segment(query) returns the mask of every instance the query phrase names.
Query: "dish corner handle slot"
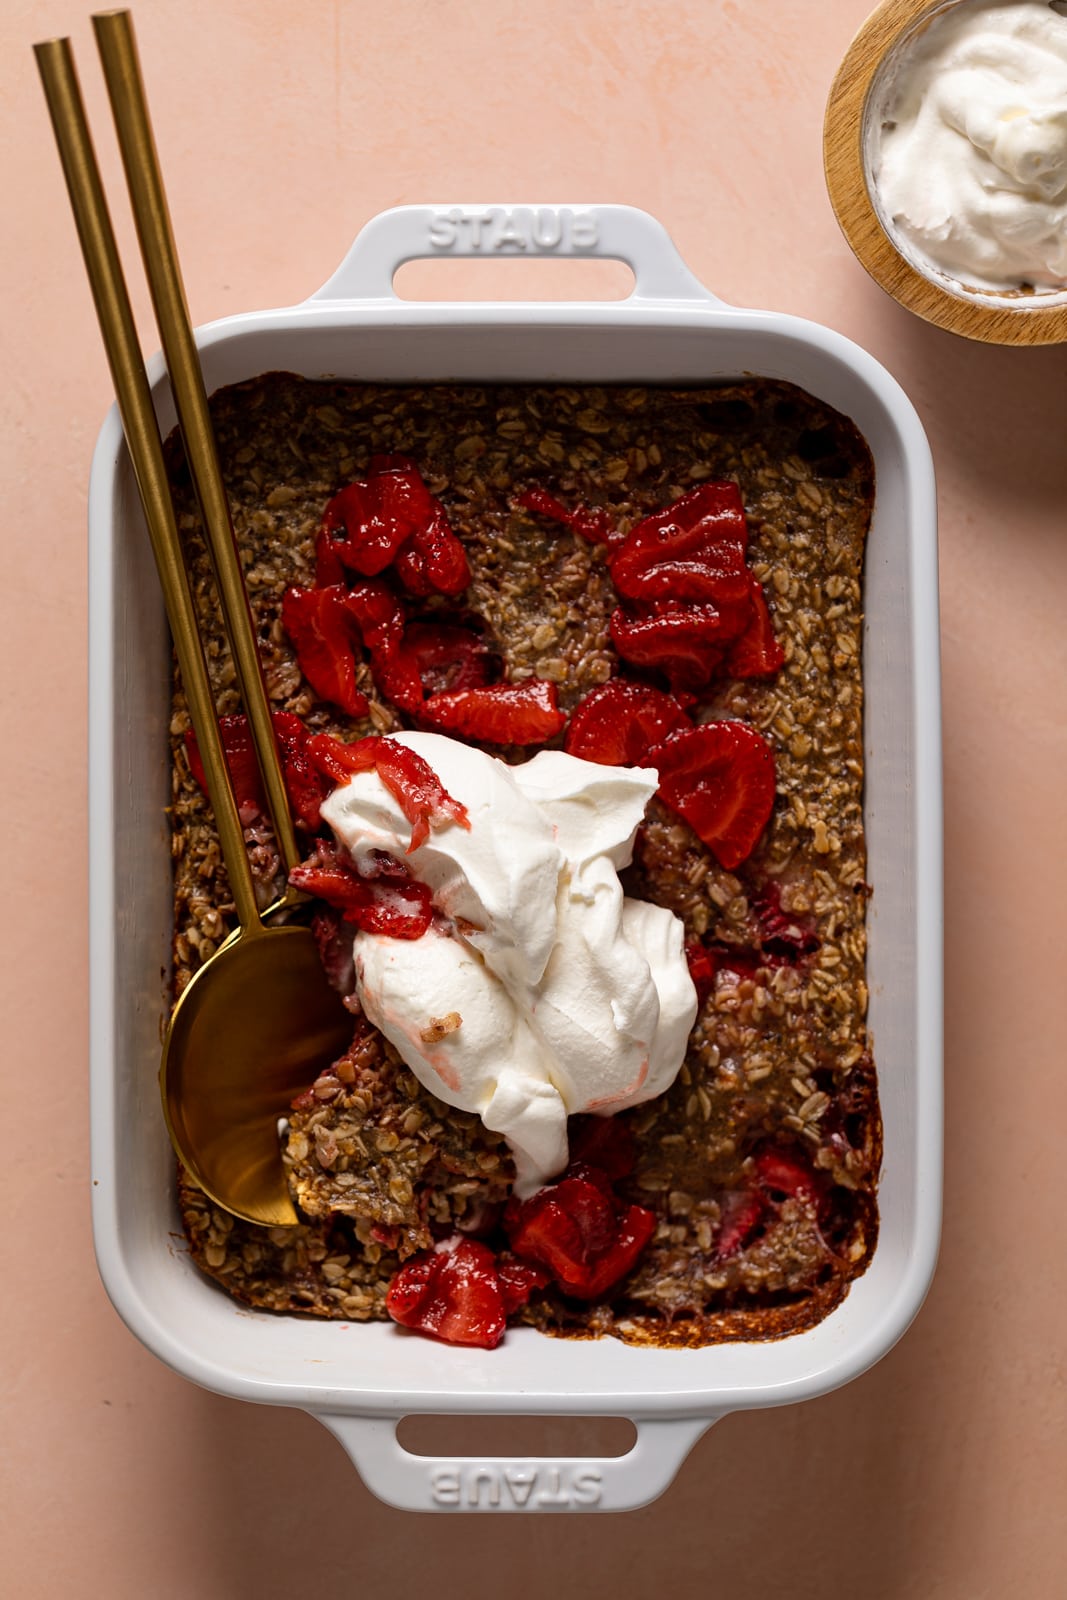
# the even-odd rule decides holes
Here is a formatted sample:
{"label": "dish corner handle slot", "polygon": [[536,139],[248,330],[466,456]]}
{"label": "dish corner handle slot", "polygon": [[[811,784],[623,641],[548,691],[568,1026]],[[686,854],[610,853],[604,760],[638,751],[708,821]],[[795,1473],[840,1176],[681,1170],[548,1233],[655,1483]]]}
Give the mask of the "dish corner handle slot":
{"label": "dish corner handle slot", "polygon": [[626,1511],[649,1504],[667,1489],[694,1445],[718,1417],[635,1421],[637,1436],[633,1447],[620,1457],[537,1458],[467,1457],[449,1459],[411,1454],[400,1443],[395,1432],[399,1418],[316,1412],[319,1419],[341,1443],[369,1488],[384,1502],[399,1509],[424,1512],[497,1512]]}
{"label": "dish corner handle slot", "polygon": [[457,204],[395,207],[378,214],[363,227],[337,270],[312,297],[311,302],[397,302],[392,282],[398,269],[408,261],[433,258],[541,259],[565,257],[621,260],[632,268],[636,286],[627,301],[641,303],[699,303],[706,307],[724,306],[687,267],[665,227],[649,213],[634,207],[611,204]]}

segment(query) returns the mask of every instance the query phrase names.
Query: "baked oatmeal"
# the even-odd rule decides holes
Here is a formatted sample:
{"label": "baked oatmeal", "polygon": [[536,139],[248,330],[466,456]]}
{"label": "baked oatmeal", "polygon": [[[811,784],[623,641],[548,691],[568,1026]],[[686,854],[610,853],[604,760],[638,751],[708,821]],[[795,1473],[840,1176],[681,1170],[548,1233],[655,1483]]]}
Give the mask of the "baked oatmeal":
{"label": "baked oatmeal", "polygon": [[[508,1318],[554,1332],[674,1346],[785,1335],[821,1320],[869,1263],[876,1241],[881,1129],[866,1012],[861,631],[863,555],[874,491],[871,456],[851,422],[793,386],[761,379],[710,388],[332,384],[275,373],[219,392],[211,406],[272,704],[301,739],[348,742],[425,725],[419,694],[449,710],[451,736],[463,738],[463,698],[510,685],[507,715],[477,741],[511,764],[546,746],[639,766],[642,748],[694,747],[737,727],[774,757],[766,809],[742,847],[712,840],[679,775],[662,774],[622,876],[626,894],[666,908],[681,919],[699,1007],[681,1068],[667,1092],[610,1118],[572,1118],[574,1172],[608,1174],[614,1217],[647,1219],[622,1276],[601,1293],[570,1292],[516,1222],[511,1151],[504,1137],[430,1093],[356,1005],[351,1048],[293,1105],[283,1151],[300,1225],[270,1231],[233,1219],[179,1173],[181,1209],[194,1260],[240,1302],[267,1309],[362,1321],[395,1315],[401,1286],[457,1234],[516,1274]],[[724,485],[745,508],[745,631],[709,646],[690,627],[706,610],[696,588],[679,599],[658,566],[625,564],[656,540],[666,507],[709,506]],[[191,767],[186,705],[176,680],[173,713],[174,984],[178,993],[233,926],[234,913],[210,812]],[[417,471],[454,541],[422,550],[423,571],[356,583],[335,563],[330,541],[351,538],[331,508],[353,484],[365,500],[377,472]],[[241,709],[188,476],[173,437],[167,450],[220,715],[235,718]],[[410,702],[375,641],[370,596],[398,596],[424,685]],[[363,648],[324,661],[307,642],[327,625],[315,595],[346,581],[357,592]],[[264,906],[281,886],[270,824],[248,796],[246,838]],[[329,865],[314,797],[297,791],[290,767],[290,789],[313,873]],[[341,987],[351,985],[351,936],[324,920],[322,950]],[[432,561],[454,568],[450,588],[425,577]]]}

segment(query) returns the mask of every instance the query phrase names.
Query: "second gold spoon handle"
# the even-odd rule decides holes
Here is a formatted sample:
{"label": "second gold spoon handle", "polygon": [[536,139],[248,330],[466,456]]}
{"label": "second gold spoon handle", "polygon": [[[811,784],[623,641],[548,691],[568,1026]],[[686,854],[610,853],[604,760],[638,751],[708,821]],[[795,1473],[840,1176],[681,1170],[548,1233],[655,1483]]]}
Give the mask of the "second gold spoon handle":
{"label": "second gold spoon handle", "polygon": [[209,795],[241,928],[255,933],[262,927],[242,830],[225,761],[212,692],[196,622],[195,606],[182,556],[156,417],[68,38],[38,43],[35,53],[51,117],[125,433],[159,575],[183,683],[204,766]]}
{"label": "second gold spoon handle", "polygon": [[282,771],[277,752],[257,644],[214,437],[203,376],[192,328],[150,119],[131,18],[128,10],[95,14],[92,19],[120,145],[137,230],[193,484],[204,521],[239,686],[266,789],[280,854],[288,872],[300,862]]}

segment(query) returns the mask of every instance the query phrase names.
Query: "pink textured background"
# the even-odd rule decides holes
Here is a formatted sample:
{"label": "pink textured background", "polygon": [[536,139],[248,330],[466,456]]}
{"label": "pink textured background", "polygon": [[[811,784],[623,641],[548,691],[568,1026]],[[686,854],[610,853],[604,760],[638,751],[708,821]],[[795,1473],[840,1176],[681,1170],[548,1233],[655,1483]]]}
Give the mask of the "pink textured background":
{"label": "pink textured background", "polygon": [[[848,1388],[802,1407],[729,1418],[704,1438],[664,1500],[625,1518],[411,1520],[376,1503],[326,1433],[302,1414],[247,1407],[202,1393],[162,1368],[120,1325],[96,1278],[89,1231],[86,1091],[85,692],[87,470],[110,388],[29,46],[43,36],[72,33],[124,242],[130,237],[86,8],[69,0],[7,0],[0,15],[3,365],[3,715],[4,1236],[0,1564],[11,1596],[108,1595],[108,1600],[429,1594],[452,1600],[489,1585],[505,1596],[730,1593],[752,1597],[978,1600],[1017,1591],[1041,1600],[1062,1591],[1063,1375],[1062,1195],[1067,869],[1062,845],[1067,667],[1063,349],[1021,353],[971,346],[909,317],[874,288],[846,250],[823,192],[820,152],[822,106],[836,67],[868,0],[673,0],[301,0],[140,0],[135,15],[195,321],[301,299],[327,277],[364,219],[396,202],[463,199],[618,200],[646,207],[664,221],[693,270],[727,300],[802,313],[846,332],[881,358],[914,398],[932,439],[941,490],[947,824],[947,1186],[943,1262],[920,1319],[890,1357]],[[563,279],[540,268],[538,292],[564,292]],[[470,295],[487,281],[459,266]],[[413,288],[433,293],[422,267]]]}

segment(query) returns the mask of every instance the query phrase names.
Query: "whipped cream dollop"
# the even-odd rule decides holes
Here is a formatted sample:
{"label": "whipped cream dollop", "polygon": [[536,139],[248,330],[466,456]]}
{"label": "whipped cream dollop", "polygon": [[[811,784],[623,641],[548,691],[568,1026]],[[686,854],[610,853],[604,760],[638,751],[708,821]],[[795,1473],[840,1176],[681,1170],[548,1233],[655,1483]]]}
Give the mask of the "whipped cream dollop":
{"label": "whipped cream dollop", "polygon": [[960,0],[905,46],[874,108],[871,174],[882,214],[892,233],[918,257],[964,285],[978,290],[1067,287],[1067,20],[1045,0]]}
{"label": "whipped cream dollop", "polygon": [[367,1018],[390,1040],[423,1085],[446,1103],[479,1114],[487,1128],[505,1135],[515,1160],[517,1195],[523,1199],[561,1171],[568,1161],[567,1116],[578,1112],[612,1113],[664,1093],[679,1072],[697,1006],[678,917],[663,908],[625,896],[617,873],[631,861],[634,836],[658,782],[655,770],[603,766],[547,750],[514,767],[441,734],[403,733],[391,736],[427,761],[448,793],[467,808],[470,826],[435,824],[427,840],[409,854],[412,826],[374,770],[359,774],[328,796],[321,813],[356,863],[381,850],[404,861],[414,876],[430,886],[438,918],[422,938],[406,941],[358,931],[354,940],[357,993]]}

